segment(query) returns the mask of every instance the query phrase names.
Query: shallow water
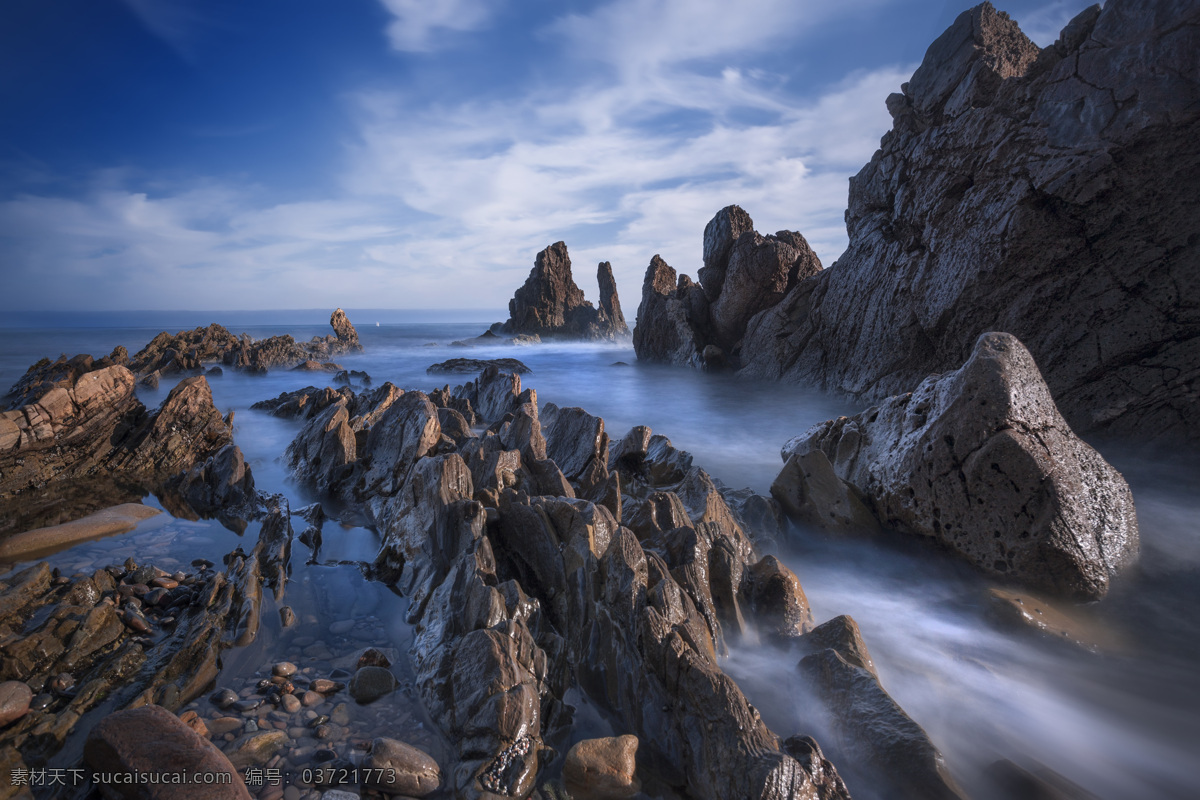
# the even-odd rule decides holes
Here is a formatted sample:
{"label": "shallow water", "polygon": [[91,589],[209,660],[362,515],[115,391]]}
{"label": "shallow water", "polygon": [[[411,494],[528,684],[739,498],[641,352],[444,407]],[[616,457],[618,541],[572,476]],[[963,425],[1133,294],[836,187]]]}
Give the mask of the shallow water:
{"label": "shallow water", "polygon": [[[1086,610],[1116,644],[1097,654],[998,625],[989,614],[986,579],[941,553],[907,542],[833,540],[800,530],[780,555],[800,578],[818,621],[848,613],[858,621],[886,688],[942,749],[952,774],[974,795],[987,796],[983,769],[998,758],[1042,763],[1102,798],[1200,796],[1194,743],[1200,740],[1200,522],[1200,471],[1194,463],[1133,456],[1110,444],[1100,448],[1129,478],[1138,508],[1144,554],[1139,565],[1117,580],[1108,598]],[[780,467],[779,447],[812,424],[860,409],[844,401],[791,387],[637,364],[629,346],[556,344],[527,348],[458,348],[449,342],[478,335],[488,323],[375,322],[351,313],[367,351],[338,360],[345,368],[366,370],[374,380],[426,391],[470,376],[426,375],[427,365],[453,357],[518,357],[534,370],[522,382],[537,389],[539,402],[581,406],[604,418],[614,440],[635,424],[645,424],[695,455],[696,463],[727,484],[765,492]],[[227,652],[219,684],[250,681],[267,664],[297,652],[296,637],[328,638],[331,650],[367,643],[405,650],[412,633],[402,621],[403,599],[363,579],[352,562],[371,560],[379,543],[371,531],[325,523],[322,565],[305,565],[309,552],[297,541],[293,546],[293,574],[284,601],[309,620],[289,631],[280,630],[273,605],[267,604],[263,634],[249,649]],[[294,509],[313,500],[288,480],[280,457],[300,425],[248,409],[252,403],[290,389],[329,383],[329,374],[277,371],[259,378],[228,372],[210,381],[218,408],[235,411],[235,438],[251,463],[259,489],[286,493]],[[219,556],[258,534],[254,524],[240,537],[216,524],[163,518],[149,521],[130,534],[85,544],[51,557],[68,574],[84,562],[119,563],[128,554],[163,565]],[[795,666],[800,654],[743,643],[723,662],[778,734],[811,733],[831,751],[827,725],[799,684]],[[88,352],[99,357],[121,343],[133,354],[161,328],[138,326],[0,330],[0,387],[10,386],[37,357]],[[233,329],[256,337],[287,332],[302,340],[329,331],[322,316]],[[404,727],[436,755],[445,744],[426,726],[419,709],[400,692],[388,712],[411,714]],[[850,791],[858,798],[886,797],[868,778],[845,768]],[[356,619],[364,640],[328,633],[330,623]],[[604,720],[588,709],[577,735],[604,731]],[[139,393],[146,405],[157,406],[171,386]],[[365,719],[354,721],[364,733],[374,724]],[[171,331],[201,323],[188,318]]]}

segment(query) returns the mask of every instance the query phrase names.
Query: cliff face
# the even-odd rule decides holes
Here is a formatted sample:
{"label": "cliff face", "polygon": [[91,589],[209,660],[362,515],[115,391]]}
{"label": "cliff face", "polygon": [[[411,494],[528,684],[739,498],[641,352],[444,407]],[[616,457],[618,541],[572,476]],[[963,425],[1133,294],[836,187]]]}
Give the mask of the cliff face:
{"label": "cliff face", "polygon": [[742,352],[745,373],[803,381],[873,399],[912,388],[926,375],[954,368],[965,360],[976,337],[988,329],[1012,332],[1032,351],[1065,417],[1079,431],[1198,438],[1200,417],[1194,413],[1200,381],[1200,148],[1200,6],[1164,0],[1111,0],[1076,17],[1053,46],[1039,51],[1007,17],[985,4],[963,14],[932,46],[910,82],[886,101],[895,123],[870,163],[851,181],[847,218],[850,246],[833,268],[804,283],[750,324]]}
{"label": "cliff face", "polygon": [[966,360],[978,335],[991,329],[1013,333],[1031,350],[1065,418],[1080,432],[1200,438],[1200,181],[1200,5],[1166,0],[1112,0],[1077,16],[1053,46],[1039,50],[1007,16],[986,3],[964,13],[934,42],[912,80],[886,100],[895,123],[871,161],[851,180],[847,216],[849,248],[832,267],[794,285],[781,300],[749,320],[736,362],[746,375],[802,382],[872,400],[913,389],[926,375],[954,369]]}
{"label": "cliff face", "polygon": [[622,313],[615,282],[609,262],[600,262],[597,277],[600,290],[600,305],[598,309],[584,298],[584,294],[574,282],[567,247],[561,240],[538,253],[534,267],[525,283],[517,289],[509,303],[510,319],[501,327],[504,333],[580,339],[613,339],[630,335]]}

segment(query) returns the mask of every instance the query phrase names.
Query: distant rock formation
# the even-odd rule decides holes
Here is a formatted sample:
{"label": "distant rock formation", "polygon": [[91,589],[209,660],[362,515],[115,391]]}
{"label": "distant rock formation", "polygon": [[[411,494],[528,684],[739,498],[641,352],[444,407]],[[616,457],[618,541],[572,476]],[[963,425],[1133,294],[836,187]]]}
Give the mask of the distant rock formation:
{"label": "distant rock formation", "polygon": [[717,369],[738,363],[742,339],[751,318],[778,303],[798,282],[821,271],[821,263],[801,234],[785,230],[765,237],[754,230],[751,217],[736,204],[723,209],[707,224],[704,235],[704,266],[697,273],[703,284],[696,284],[686,275],[679,275],[656,254],[647,269],[634,337],[635,350],[639,359]]}
{"label": "distant rock formation", "polygon": [[538,253],[534,267],[526,281],[515,293],[509,304],[510,319],[498,329],[505,334],[592,340],[611,340],[628,336],[629,330],[621,310],[616,284],[609,261],[598,264],[599,309],[588,302],[573,280],[567,246],[561,240]]}
{"label": "distant rock formation", "polygon": [[[1063,415],[1078,432],[1196,440],[1200,433],[1200,64],[1190,55],[1200,50],[1200,6],[1158,0],[1113,0],[1082,12],[1065,27],[1057,43],[1040,50],[1010,19],[986,3],[964,13],[933,43],[912,79],[886,101],[894,122],[874,157],[850,183],[847,250],[831,268],[799,281],[777,302],[751,318],[734,361],[746,375],[800,382],[873,400],[913,388],[924,377],[963,364],[981,332],[1000,329],[1016,335],[1033,353]],[[726,242],[746,226],[736,214],[710,227],[714,242]],[[709,247],[706,229],[704,284],[719,280],[707,260],[724,246]]]}
{"label": "distant rock formation", "polygon": [[[151,340],[129,363],[131,372],[155,386],[160,376],[178,374],[198,374],[205,364],[219,362],[227,366],[263,373],[271,368],[292,367],[313,360],[320,368],[334,356],[363,351],[357,332],[341,308],[331,314],[330,322],[335,334],[313,338],[309,342],[299,343],[289,334],[255,340],[246,334],[236,336],[217,323],[172,335],[164,331]],[[328,365],[329,371],[341,370],[335,365]]]}

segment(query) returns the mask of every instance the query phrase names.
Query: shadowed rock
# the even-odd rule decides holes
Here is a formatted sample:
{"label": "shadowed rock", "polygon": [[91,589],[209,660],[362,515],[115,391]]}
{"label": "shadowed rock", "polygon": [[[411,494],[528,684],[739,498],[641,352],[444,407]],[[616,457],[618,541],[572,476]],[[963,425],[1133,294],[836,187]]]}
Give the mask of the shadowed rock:
{"label": "shadowed rock", "polygon": [[614,278],[609,263],[603,262],[599,265],[600,309],[587,302],[573,279],[570,260],[565,242],[556,242],[537,254],[534,267],[526,281],[516,292],[509,304],[510,318],[501,328],[504,333],[538,336],[545,338],[612,339],[627,336],[629,332],[621,311]]}

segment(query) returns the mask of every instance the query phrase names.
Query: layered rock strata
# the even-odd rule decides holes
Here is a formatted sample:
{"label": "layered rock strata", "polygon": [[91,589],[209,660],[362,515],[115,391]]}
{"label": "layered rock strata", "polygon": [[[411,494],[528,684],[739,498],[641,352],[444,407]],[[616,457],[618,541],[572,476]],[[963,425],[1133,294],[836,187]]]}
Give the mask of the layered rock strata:
{"label": "layered rock strata", "polygon": [[893,397],[857,415],[823,422],[785,445],[782,453],[787,465],[772,490],[786,510],[799,511],[801,521],[843,531],[866,509],[885,530],[922,537],[954,551],[988,573],[1028,583],[1058,595],[1088,600],[1104,596],[1112,576],[1137,558],[1139,535],[1132,495],[1123,477],[1094,450],[1075,435],[1059,413],[1030,353],[1010,334],[990,333],[980,336],[967,363],[954,372],[929,377],[912,393]]}
{"label": "layered rock strata", "polygon": [[497,329],[505,334],[558,338],[595,340],[624,338],[630,334],[621,309],[614,276],[609,261],[598,264],[597,278],[600,292],[598,308],[588,301],[573,280],[570,260],[565,242],[556,242],[537,254],[534,267],[526,281],[515,293],[509,304],[510,319]]}

